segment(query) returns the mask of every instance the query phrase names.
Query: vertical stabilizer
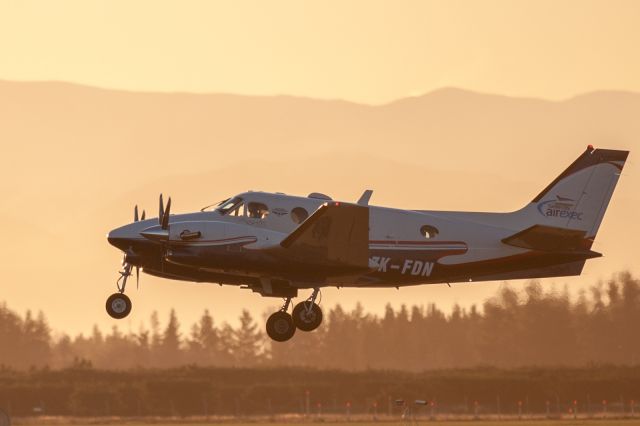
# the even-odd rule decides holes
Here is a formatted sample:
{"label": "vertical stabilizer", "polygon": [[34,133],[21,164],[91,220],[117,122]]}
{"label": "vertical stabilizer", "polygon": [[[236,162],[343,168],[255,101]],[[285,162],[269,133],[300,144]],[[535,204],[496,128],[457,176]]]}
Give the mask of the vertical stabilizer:
{"label": "vertical stabilizer", "polygon": [[598,149],[589,146],[585,152],[580,156],[561,174],[553,181],[519,213],[523,215],[524,225],[540,225],[571,230],[584,231],[587,239],[594,240],[628,155],[629,151]]}

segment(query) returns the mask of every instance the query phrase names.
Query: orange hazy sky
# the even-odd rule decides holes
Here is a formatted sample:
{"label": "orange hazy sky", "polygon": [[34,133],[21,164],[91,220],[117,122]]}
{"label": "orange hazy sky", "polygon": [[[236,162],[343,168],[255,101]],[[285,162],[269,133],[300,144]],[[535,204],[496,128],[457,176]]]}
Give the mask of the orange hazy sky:
{"label": "orange hazy sky", "polygon": [[640,1],[560,1],[554,0],[512,1],[370,1],[137,1],[20,1],[0,1],[0,80],[58,80],[131,90],[221,92],[244,94],[288,94],[325,98],[339,98],[368,103],[380,103],[446,86],[455,86],[484,92],[557,99],[592,90],[605,89],[640,90]]}

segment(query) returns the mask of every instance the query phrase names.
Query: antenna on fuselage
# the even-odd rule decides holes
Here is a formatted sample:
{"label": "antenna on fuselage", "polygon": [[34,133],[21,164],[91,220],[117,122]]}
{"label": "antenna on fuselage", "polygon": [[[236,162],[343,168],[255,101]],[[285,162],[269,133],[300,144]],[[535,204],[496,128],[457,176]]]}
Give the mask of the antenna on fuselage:
{"label": "antenna on fuselage", "polygon": [[357,202],[358,205],[367,206],[369,205],[369,202],[373,192],[373,190],[367,190],[366,189],[360,198]]}

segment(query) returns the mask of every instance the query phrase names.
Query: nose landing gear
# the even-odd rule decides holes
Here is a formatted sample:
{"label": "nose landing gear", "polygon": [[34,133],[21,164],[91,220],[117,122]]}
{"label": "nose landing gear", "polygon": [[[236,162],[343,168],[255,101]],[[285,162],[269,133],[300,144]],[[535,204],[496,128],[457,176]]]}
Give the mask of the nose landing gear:
{"label": "nose landing gear", "polygon": [[124,294],[128,277],[132,275],[133,265],[125,262],[122,271],[120,271],[120,276],[117,283],[118,292],[113,294],[107,299],[106,308],[107,313],[114,319],[122,319],[129,315],[132,308],[132,304],[130,298]]}
{"label": "nose landing gear", "polygon": [[122,293],[114,293],[107,299],[106,306],[107,313],[114,319],[122,319],[129,315],[131,311],[132,307],[132,303],[129,297]]}
{"label": "nose landing gear", "polygon": [[268,319],[266,325],[266,330],[269,337],[275,341],[282,342],[289,340],[295,334],[296,328],[306,332],[316,329],[322,323],[322,310],[315,302],[319,292],[319,288],[314,288],[312,295],[305,301],[298,303],[293,310],[293,316],[287,313],[292,298],[286,298],[283,306],[281,310],[271,315]]}

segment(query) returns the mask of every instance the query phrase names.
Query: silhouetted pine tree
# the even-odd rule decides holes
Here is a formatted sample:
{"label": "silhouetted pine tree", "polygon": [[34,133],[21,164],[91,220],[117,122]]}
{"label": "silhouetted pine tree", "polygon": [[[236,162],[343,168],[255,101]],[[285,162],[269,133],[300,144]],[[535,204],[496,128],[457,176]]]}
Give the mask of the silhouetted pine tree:
{"label": "silhouetted pine tree", "polygon": [[115,326],[106,336],[95,325],[90,336],[72,337],[62,334],[53,337],[44,315],[28,312],[22,317],[9,309],[4,303],[0,305],[0,364],[22,369],[38,366],[64,367],[93,366],[97,368],[170,367],[187,363],[216,366],[292,365],[355,370],[370,369],[400,369],[414,371],[487,365],[510,368],[529,365],[550,366],[580,366],[606,363],[632,365],[640,363],[640,341],[637,330],[640,319],[640,282],[628,273],[621,273],[578,294],[576,300],[572,302],[566,289],[545,291],[537,281],[529,282],[520,292],[505,284],[492,299],[484,302],[482,311],[473,306],[467,310],[456,305],[447,315],[434,304],[423,306],[403,306],[396,312],[388,304],[382,317],[366,314],[360,303],[351,311],[346,311],[339,305],[325,311],[323,326],[311,333],[297,332],[290,342],[273,343],[267,338],[262,324],[257,324],[247,310],[243,311],[237,328],[224,324],[216,328],[213,316],[206,310],[185,340],[181,338],[179,322],[175,311],[171,311],[166,325],[162,326],[155,311],[151,316],[149,331],[142,325],[137,332],[124,333]]}
{"label": "silhouetted pine tree", "polygon": [[158,356],[160,366],[180,365],[182,363],[181,340],[179,328],[180,327],[174,308],[170,312],[168,323],[162,336],[162,340],[158,350],[159,351]]}
{"label": "silhouetted pine tree", "polygon": [[258,327],[249,311],[244,309],[240,317],[240,325],[233,333],[233,354],[237,365],[254,365],[259,364],[263,346],[263,335],[258,331]]}

